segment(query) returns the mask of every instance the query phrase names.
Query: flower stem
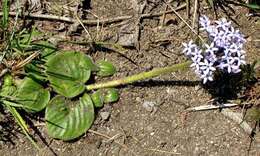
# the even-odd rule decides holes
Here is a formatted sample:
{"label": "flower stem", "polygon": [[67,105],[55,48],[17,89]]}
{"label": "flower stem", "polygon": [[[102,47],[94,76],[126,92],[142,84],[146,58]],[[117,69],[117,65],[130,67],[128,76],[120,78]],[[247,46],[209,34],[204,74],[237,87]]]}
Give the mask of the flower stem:
{"label": "flower stem", "polygon": [[169,66],[161,68],[157,68],[153,70],[146,72],[144,72],[130,76],[123,78],[106,82],[102,83],[98,83],[94,84],[86,85],[86,89],[89,90],[93,90],[102,88],[115,87],[128,84],[142,80],[149,79],[147,78],[152,78],[160,75],[169,73],[174,72],[179,70],[183,70],[187,68],[191,63],[192,62],[188,61],[186,62]]}

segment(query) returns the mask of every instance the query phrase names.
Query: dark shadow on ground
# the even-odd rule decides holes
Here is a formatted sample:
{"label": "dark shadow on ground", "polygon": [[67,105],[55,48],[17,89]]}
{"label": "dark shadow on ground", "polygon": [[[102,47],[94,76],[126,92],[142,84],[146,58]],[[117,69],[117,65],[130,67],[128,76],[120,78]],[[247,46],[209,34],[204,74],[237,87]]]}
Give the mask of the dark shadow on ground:
{"label": "dark shadow on ground", "polygon": [[[26,121],[29,126],[30,124],[30,129],[31,127],[36,136],[38,136],[44,145],[51,151],[54,156],[57,156],[57,154],[50,145],[50,143],[48,143],[42,134],[42,133],[38,128],[38,127],[34,125],[33,120],[37,120],[41,122],[43,122],[45,121],[41,118],[43,118],[44,112],[40,112],[39,115],[35,116],[37,115],[30,114],[26,112],[22,111],[24,112],[22,113],[23,117]],[[33,136],[34,141],[38,141],[34,138]]]}
{"label": "dark shadow on ground", "polygon": [[83,8],[84,10],[88,10],[92,9],[91,6],[91,0],[85,0],[81,3],[83,4]]}
{"label": "dark shadow on ground", "polygon": [[218,99],[225,102],[225,101],[233,99],[236,99],[240,97],[240,93],[251,87],[258,81],[256,77],[255,78],[255,73],[254,68],[255,64],[249,65],[251,64],[248,64],[241,67],[242,72],[235,74],[224,72],[217,71],[214,76],[214,81],[206,83],[206,84],[202,86],[211,94],[213,98]]}
{"label": "dark shadow on ground", "polygon": [[202,83],[200,82],[202,81],[195,81],[181,80],[177,81],[179,80],[149,80],[147,81],[137,82],[130,85],[137,87],[149,87],[166,86],[196,86]]}
{"label": "dark shadow on ground", "polygon": [[8,144],[15,145],[15,141],[13,141],[15,137],[16,139],[17,137],[17,133],[14,127],[14,123],[15,125],[14,121],[13,123],[9,123],[12,121],[1,121],[0,124],[0,141],[3,142],[8,145]]}
{"label": "dark shadow on ground", "polygon": [[11,144],[11,145],[15,145],[15,141],[13,141],[16,137],[17,139],[17,131],[15,126],[15,122],[10,115],[10,114],[5,111],[3,105],[0,105],[0,141],[5,143],[6,145]]}

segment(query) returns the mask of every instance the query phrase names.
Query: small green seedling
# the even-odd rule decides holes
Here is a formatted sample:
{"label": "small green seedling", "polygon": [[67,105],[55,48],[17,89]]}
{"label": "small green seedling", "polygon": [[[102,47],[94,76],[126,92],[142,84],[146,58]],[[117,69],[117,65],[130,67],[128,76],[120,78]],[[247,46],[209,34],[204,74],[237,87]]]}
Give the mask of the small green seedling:
{"label": "small green seedling", "polygon": [[[94,107],[102,107],[106,103],[116,102],[119,98],[118,91],[113,88],[107,88],[101,89],[91,94],[90,90],[86,90],[86,84],[93,73],[101,77],[106,76],[110,76],[114,74],[116,70],[113,64],[107,61],[101,61],[97,64],[94,63],[90,57],[80,52],[70,51],[58,51],[51,45],[45,42],[37,43],[37,46],[41,45],[45,45],[41,50],[40,56],[25,66],[26,76],[15,85],[12,82],[13,78],[8,74],[1,91],[1,96],[6,98],[11,96],[12,102],[7,103],[10,105],[16,106],[25,110],[30,113],[36,113],[45,109],[45,117],[48,134],[54,138],[65,140],[72,140],[84,134],[91,126],[95,118]],[[55,95],[52,98],[51,95]]]}

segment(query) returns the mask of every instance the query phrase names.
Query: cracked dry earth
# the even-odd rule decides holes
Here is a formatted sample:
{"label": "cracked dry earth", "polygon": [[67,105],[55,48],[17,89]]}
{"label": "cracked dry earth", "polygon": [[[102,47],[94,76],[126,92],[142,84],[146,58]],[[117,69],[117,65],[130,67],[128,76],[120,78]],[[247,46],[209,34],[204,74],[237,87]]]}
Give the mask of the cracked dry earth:
{"label": "cracked dry earth", "polygon": [[[260,136],[257,132],[252,143],[250,138],[239,125],[221,114],[219,110],[196,112],[186,112],[186,108],[207,104],[211,97],[200,85],[193,71],[189,70],[165,75],[155,78],[151,81],[146,81],[120,88],[120,100],[112,104],[106,105],[96,113],[96,120],[90,131],[79,139],[72,142],[65,142],[58,140],[53,140],[47,136],[45,127],[40,125],[37,127],[48,146],[36,134],[35,137],[42,148],[38,153],[24,136],[14,131],[16,135],[11,137],[14,143],[1,142],[0,155],[35,155],[44,156],[55,155],[70,156],[74,155],[91,156],[105,155],[112,156],[169,156],[173,155],[196,156],[234,156],[249,155],[256,156],[260,155]],[[125,57],[114,52],[99,50],[91,54],[95,60],[105,58],[113,62],[117,66],[118,72],[113,78],[117,78],[152,69],[182,62],[186,59],[181,53],[181,43],[193,39],[194,35],[183,22],[172,13],[165,15],[148,18],[141,20],[137,17],[142,13],[156,13],[165,11],[166,4],[159,0],[148,1],[145,8],[140,1],[130,0],[96,0],[90,2],[89,13],[86,18],[95,19],[94,15],[102,19],[129,15],[133,15],[132,19],[99,27],[89,27],[89,31],[94,39],[110,43],[126,44],[138,48],[128,48],[124,53]],[[236,12],[230,13],[230,17],[236,21],[235,27],[240,29],[247,36],[247,43],[246,47],[248,63],[252,63],[254,59],[259,58],[259,42],[260,26],[259,17],[253,17],[247,16],[247,9],[236,6],[232,6]],[[60,22],[40,21],[34,21],[42,31],[51,31],[51,27],[64,24]],[[213,18],[215,14],[201,1],[200,12]],[[72,45],[59,45],[64,48],[80,50],[86,52],[87,47]],[[191,24],[192,18],[187,18],[185,7],[177,12]],[[82,30],[82,34],[71,38],[76,39],[84,38],[86,34]],[[227,17],[220,8],[218,17]],[[138,29],[140,32],[138,45],[136,41]],[[178,2],[172,2],[171,6],[178,7]],[[232,108],[233,111],[241,112],[241,108]],[[51,32],[58,35],[64,35],[64,32]],[[69,23],[64,26],[69,28]]]}

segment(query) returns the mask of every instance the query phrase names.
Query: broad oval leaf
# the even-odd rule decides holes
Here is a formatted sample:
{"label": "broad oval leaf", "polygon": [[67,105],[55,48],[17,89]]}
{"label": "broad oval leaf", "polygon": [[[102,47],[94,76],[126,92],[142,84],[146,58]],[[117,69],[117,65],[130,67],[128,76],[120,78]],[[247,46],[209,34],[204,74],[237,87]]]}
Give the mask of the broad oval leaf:
{"label": "broad oval leaf", "polygon": [[47,41],[38,41],[40,42],[32,43],[35,47],[35,48],[40,50],[40,54],[39,58],[41,61],[45,61],[45,62],[49,59],[56,55],[56,54],[58,50],[53,44]]}
{"label": "broad oval leaf", "polygon": [[59,95],[53,98],[49,104],[47,105],[46,110],[45,117],[47,128],[48,133],[51,137],[67,141],[67,140],[71,140],[76,138],[80,136],[88,130],[91,126],[94,120],[94,106],[90,97],[88,94],[84,94],[79,100],[80,101],[71,101],[62,96]]}
{"label": "broad oval leaf", "polygon": [[26,77],[22,82],[20,86],[18,86],[18,89],[15,95],[15,102],[24,106],[24,109],[29,112],[38,112],[45,108],[48,103],[50,99],[50,95],[49,91],[45,90],[41,85],[32,79],[28,77]]}
{"label": "broad oval leaf", "polygon": [[59,53],[55,56],[49,59],[47,63],[46,64],[47,67],[46,72],[49,82],[50,80],[51,85],[56,92],[66,97],[74,97],[80,94],[85,90],[85,86],[84,83],[90,78],[91,70],[94,70],[96,67],[92,61],[91,58],[84,54],[79,52],[67,51],[65,52],[61,52]]}

